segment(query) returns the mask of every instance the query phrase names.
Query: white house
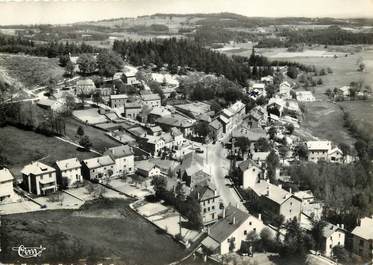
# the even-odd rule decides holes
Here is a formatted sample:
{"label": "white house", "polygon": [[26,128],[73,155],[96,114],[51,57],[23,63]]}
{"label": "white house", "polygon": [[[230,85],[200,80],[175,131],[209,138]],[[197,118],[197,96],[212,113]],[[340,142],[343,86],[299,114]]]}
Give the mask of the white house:
{"label": "white house", "polygon": [[56,170],[49,166],[37,161],[27,165],[23,168],[21,172],[23,176],[23,182],[29,193],[33,193],[37,195],[46,195],[57,191],[57,187]]}
{"label": "white house", "polygon": [[306,144],[309,152],[308,159],[310,161],[316,162],[322,159],[324,160],[328,160],[328,155],[331,149],[331,142],[329,141],[308,141]]}
{"label": "white house", "polygon": [[83,178],[81,172],[81,165],[80,161],[76,158],[72,158],[70,159],[63,160],[59,161],[56,161],[56,169],[57,179],[58,183],[64,187],[71,187],[82,182]]}
{"label": "white house", "polygon": [[105,155],[109,155],[115,163],[114,172],[114,174],[130,174],[134,173],[134,155],[133,151],[131,147],[127,145],[120,145],[122,146],[113,147],[108,149],[104,154]]}
{"label": "white house", "polygon": [[373,257],[373,216],[371,217],[365,217],[361,219],[360,220],[360,224],[352,231],[353,251],[356,254],[364,258],[367,258],[372,259]]}
{"label": "white house", "polygon": [[279,87],[279,96],[282,98],[286,99],[290,99],[291,97],[290,92],[292,88],[291,84],[289,82],[285,81],[281,83]]}
{"label": "white house", "polygon": [[254,187],[256,183],[258,183],[263,173],[259,166],[253,161],[249,159],[248,160],[241,162],[238,167],[241,175],[242,181],[241,181],[243,189],[252,188]]}
{"label": "white house", "polygon": [[6,168],[2,168],[4,169],[0,169],[0,204],[3,203],[12,202],[15,196],[13,186],[13,176],[10,171]]}
{"label": "white house", "polygon": [[89,180],[93,180],[102,181],[102,179],[110,177],[114,174],[114,169],[115,163],[113,159],[109,156],[108,155],[104,155],[104,156],[83,160],[81,164],[82,164],[82,173],[83,177]]}
{"label": "white house", "polygon": [[315,98],[311,91],[297,91],[296,93],[296,97],[297,101],[304,102],[311,102],[315,101]]}
{"label": "white house", "polygon": [[343,96],[346,97],[350,95],[350,91],[351,87],[349,86],[342,86],[344,87],[338,88],[338,93]]}
{"label": "white house", "polygon": [[224,255],[228,253],[238,251],[241,247],[241,243],[247,240],[247,235],[252,232],[260,233],[265,226],[261,219],[247,213],[233,206],[229,205],[223,212],[223,218],[211,226],[208,230],[208,235],[202,242],[202,246],[217,254]]}
{"label": "white house", "polygon": [[334,149],[329,150],[328,155],[328,159],[330,162],[337,163],[343,163],[344,161],[344,156],[342,151],[337,147],[333,148]]}
{"label": "white house", "polygon": [[161,172],[160,167],[151,162],[147,160],[142,160],[144,161],[137,161],[135,165],[137,173],[145,177],[152,177],[161,175]]}
{"label": "white house", "polygon": [[345,230],[343,229],[343,225],[335,225],[327,222],[323,229],[322,234],[323,238],[322,245],[322,250],[326,256],[331,257],[333,254],[333,248],[337,246],[344,247],[345,243]]}

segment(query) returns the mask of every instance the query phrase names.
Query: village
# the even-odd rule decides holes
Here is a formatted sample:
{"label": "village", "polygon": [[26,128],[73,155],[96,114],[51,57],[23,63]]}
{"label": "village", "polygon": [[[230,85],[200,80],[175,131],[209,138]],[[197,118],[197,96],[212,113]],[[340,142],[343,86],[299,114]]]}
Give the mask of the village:
{"label": "village", "polygon": [[[289,167],[301,163],[325,163],[347,165],[358,160],[358,156],[346,148],[326,139],[321,139],[306,132],[302,126],[304,105],[317,100],[311,91],[298,89],[297,84],[287,73],[289,69],[285,66],[275,68],[272,74],[253,81],[241,92],[257,104],[250,107],[240,99],[221,109],[215,108],[211,102],[187,97],[183,91],[183,76],[170,74],[166,66],[158,72],[124,63],[113,75],[104,79],[98,88],[90,76],[80,75],[55,83],[51,87],[35,89],[28,101],[33,107],[55,115],[69,110],[74,121],[78,124],[75,139],[61,137],[61,144],[73,145],[93,155],[88,159],[70,157],[50,163],[36,161],[26,164],[16,173],[5,167],[0,170],[0,212],[2,216],[27,212],[63,209],[79,209],[88,201],[101,200],[105,198],[132,198],[131,209],[201,257],[219,262],[232,253],[252,260],[260,253],[279,253],[281,242],[287,241],[292,230],[302,231],[301,237],[315,242],[308,252],[321,264],[335,264],[347,249],[362,260],[370,259],[372,255],[373,229],[373,217],[361,217],[360,224],[349,231],[342,223],[326,222],[324,218],[325,203],[317,198],[310,189],[305,189],[290,176]],[[104,152],[92,148],[95,140],[86,135],[84,131],[95,129],[118,145],[104,147]],[[69,62],[73,65],[72,72],[78,73],[83,72],[79,57],[69,55]],[[334,91],[334,98],[349,97],[352,92],[351,87],[346,86]],[[366,96],[362,91],[357,96]]]}

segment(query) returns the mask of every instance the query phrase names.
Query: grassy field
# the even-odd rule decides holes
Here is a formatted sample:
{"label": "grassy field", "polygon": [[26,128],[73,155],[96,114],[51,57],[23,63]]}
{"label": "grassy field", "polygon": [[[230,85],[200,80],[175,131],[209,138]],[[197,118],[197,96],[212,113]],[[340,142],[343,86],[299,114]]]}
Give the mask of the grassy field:
{"label": "grassy field", "polygon": [[307,111],[304,115],[304,120],[301,126],[306,129],[311,131],[312,135],[313,135],[322,139],[326,139],[331,140],[338,144],[339,143],[346,143],[350,145],[354,143],[354,139],[348,132],[344,126],[343,113],[339,106],[333,103],[324,101],[318,101],[306,104]]}
{"label": "grassy field", "polygon": [[0,128],[0,148],[2,155],[4,155],[10,163],[10,168],[14,174],[19,175],[22,167],[28,163],[41,159],[41,162],[52,163],[58,160],[76,157],[80,159],[85,159],[96,156],[95,154],[88,152],[84,152],[80,151],[74,146],[57,139],[54,137],[49,137],[30,131],[22,130],[11,126]]}
{"label": "grassy field", "polygon": [[121,144],[116,141],[115,141],[107,136],[104,131],[95,128],[89,125],[86,125],[72,118],[67,118],[66,121],[66,135],[71,139],[74,141],[78,142],[80,140],[77,136],[77,130],[79,126],[82,126],[86,135],[88,136],[91,141],[93,145],[92,148],[100,152],[103,152],[108,148],[120,145]]}
{"label": "grassy field", "polygon": [[157,230],[157,228],[135,213],[128,206],[130,201],[120,200],[102,200],[93,202],[76,211],[66,210],[35,212],[2,217],[2,244],[4,261],[13,262],[16,257],[17,253],[10,250],[12,246],[23,244],[30,246],[42,246],[46,248],[41,257],[31,261],[36,263],[47,262],[68,262],[87,257],[90,260],[103,261],[104,258],[113,259],[115,264],[139,264],[156,265],[167,264],[181,258],[187,254],[186,250],[179,245],[169,237]]}
{"label": "grassy field", "polygon": [[58,65],[58,58],[53,58],[37,57],[24,55],[4,54],[0,54],[0,66],[8,72],[9,76],[19,81],[26,87],[31,87],[37,85],[43,85],[47,81],[50,76],[57,79],[61,79],[64,72],[64,69]]}

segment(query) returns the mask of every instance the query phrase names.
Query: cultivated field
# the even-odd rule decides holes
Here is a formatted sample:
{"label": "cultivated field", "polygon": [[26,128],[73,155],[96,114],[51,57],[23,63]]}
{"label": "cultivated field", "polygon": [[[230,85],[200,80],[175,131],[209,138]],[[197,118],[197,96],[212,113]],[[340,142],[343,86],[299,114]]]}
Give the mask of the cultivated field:
{"label": "cultivated field", "polygon": [[48,137],[31,131],[27,131],[10,126],[0,128],[0,146],[1,154],[10,162],[10,168],[15,175],[20,175],[20,171],[25,164],[38,160],[48,163],[53,163],[57,160],[59,160],[76,157],[80,159],[86,159],[97,155],[89,152],[79,151],[76,146],[70,144],[62,141],[54,137]]}
{"label": "cultivated field", "polygon": [[64,72],[64,69],[58,65],[58,58],[51,58],[39,57],[24,55],[4,54],[0,54],[0,66],[7,71],[10,77],[14,78],[20,82],[26,87],[31,87],[37,85],[44,85],[50,77],[58,79],[61,79]]}
{"label": "cultivated field", "polygon": [[11,251],[11,247],[26,243],[31,246],[39,246],[40,244],[46,248],[41,257],[33,261],[40,263],[45,260],[52,261],[66,262],[73,261],[90,256],[91,261],[101,261],[105,259],[115,264],[144,264],[155,265],[168,264],[187,255],[186,250],[166,235],[159,232],[157,228],[135,213],[127,205],[131,202],[127,200],[101,200],[89,203],[79,210],[66,210],[46,211],[6,216],[2,218],[2,246],[4,256],[8,262],[13,261],[17,257],[17,252]]}

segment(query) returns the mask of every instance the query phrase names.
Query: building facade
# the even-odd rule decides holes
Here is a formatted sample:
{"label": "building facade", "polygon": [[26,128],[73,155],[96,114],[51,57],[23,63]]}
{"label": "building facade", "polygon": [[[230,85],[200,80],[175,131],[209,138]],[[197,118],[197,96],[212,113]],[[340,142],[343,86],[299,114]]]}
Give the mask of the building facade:
{"label": "building facade", "polygon": [[34,162],[28,165],[23,168],[21,172],[23,177],[23,183],[28,192],[37,195],[47,195],[57,191],[57,187],[56,170],[53,168],[40,162]]}
{"label": "building facade", "polygon": [[56,169],[57,181],[60,186],[64,188],[69,188],[75,185],[77,185],[83,182],[83,178],[81,172],[81,165],[80,161],[76,158],[72,158],[70,159],[63,160],[59,161],[56,161]]}

